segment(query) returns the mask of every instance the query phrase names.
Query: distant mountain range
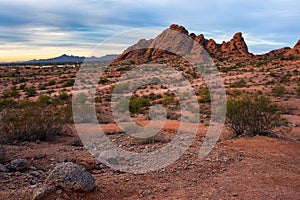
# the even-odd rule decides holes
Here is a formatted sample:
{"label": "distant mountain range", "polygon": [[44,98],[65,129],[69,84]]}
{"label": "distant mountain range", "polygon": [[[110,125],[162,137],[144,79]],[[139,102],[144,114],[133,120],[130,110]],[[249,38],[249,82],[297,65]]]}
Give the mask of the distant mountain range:
{"label": "distant mountain range", "polygon": [[84,57],[69,55],[64,54],[62,55],[54,58],[44,59],[35,60],[27,61],[24,63],[31,64],[41,64],[46,63],[44,64],[59,63],[74,63],[89,62],[93,62],[108,61],[112,60],[118,57],[118,55],[116,54],[111,54],[100,57]]}
{"label": "distant mountain range", "polygon": [[111,54],[100,57],[93,57],[95,56],[90,57],[76,56],[63,54],[63,55],[54,58],[33,60],[20,62],[4,63],[5,65],[14,64],[19,65],[23,64],[27,65],[34,64],[48,64],[73,63],[92,62],[100,62],[111,61],[118,57],[118,54]]}

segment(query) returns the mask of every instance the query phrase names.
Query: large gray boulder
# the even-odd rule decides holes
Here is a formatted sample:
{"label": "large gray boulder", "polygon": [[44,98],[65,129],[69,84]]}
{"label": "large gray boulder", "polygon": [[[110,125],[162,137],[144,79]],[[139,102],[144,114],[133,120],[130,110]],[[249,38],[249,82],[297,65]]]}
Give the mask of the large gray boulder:
{"label": "large gray boulder", "polygon": [[62,163],[57,165],[54,170],[51,171],[47,179],[46,183],[49,184],[57,186],[55,187],[60,187],[66,190],[85,191],[89,191],[95,188],[95,180],[93,176],[85,169],[76,164],[75,164],[71,162],[65,162],[67,163]]}

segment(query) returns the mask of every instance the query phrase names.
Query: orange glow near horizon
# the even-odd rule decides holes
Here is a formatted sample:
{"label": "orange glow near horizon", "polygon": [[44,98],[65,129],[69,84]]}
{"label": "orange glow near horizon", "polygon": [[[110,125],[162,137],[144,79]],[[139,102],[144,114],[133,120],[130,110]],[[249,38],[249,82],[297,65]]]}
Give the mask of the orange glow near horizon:
{"label": "orange glow near horizon", "polygon": [[13,62],[26,61],[36,59],[43,59],[55,57],[60,56],[57,54],[43,54],[37,55],[37,54],[35,55],[11,55],[3,57],[1,55],[0,60],[0,62]]}

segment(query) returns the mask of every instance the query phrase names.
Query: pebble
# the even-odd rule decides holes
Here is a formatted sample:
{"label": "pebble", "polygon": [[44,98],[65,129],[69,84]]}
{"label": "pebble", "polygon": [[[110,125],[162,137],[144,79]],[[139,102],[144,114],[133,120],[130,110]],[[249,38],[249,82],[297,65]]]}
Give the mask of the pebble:
{"label": "pebble", "polygon": [[8,170],[4,165],[0,164],[0,172],[7,172]]}

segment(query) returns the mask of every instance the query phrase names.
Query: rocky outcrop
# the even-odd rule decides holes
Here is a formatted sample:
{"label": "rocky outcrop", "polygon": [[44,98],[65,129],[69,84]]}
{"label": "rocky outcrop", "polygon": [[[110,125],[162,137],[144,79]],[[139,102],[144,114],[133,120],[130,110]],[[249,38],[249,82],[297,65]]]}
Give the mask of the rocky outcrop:
{"label": "rocky outcrop", "polygon": [[[230,41],[223,41],[221,45],[217,43],[212,39],[206,39],[203,34],[197,35],[193,33],[189,33],[183,26],[172,24],[169,28],[165,30],[154,39],[149,40],[141,39],[138,43],[133,45],[123,52],[119,57],[114,60],[114,63],[122,62],[129,63],[133,62],[136,63],[142,63],[152,61],[157,61],[161,59],[172,59],[177,56],[169,52],[176,52],[176,54],[183,55],[191,52],[196,53],[194,43],[200,44],[210,55],[211,57],[220,58],[230,58],[230,60],[256,59],[261,58],[273,59],[277,57],[300,56],[300,39],[293,48],[287,47],[279,49],[260,55],[254,55],[248,51],[248,47],[243,37],[241,32],[235,33]],[[182,34],[174,34],[174,31],[176,31]],[[193,40],[186,40],[187,36]],[[159,49],[160,46],[164,50]],[[164,49],[170,50],[168,52]]]}
{"label": "rocky outcrop", "polygon": [[300,38],[297,43],[296,43],[294,47],[284,54],[286,56],[300,56]]}
{"label": "rocky outcrop", "polygon": [[260,55],[258,55],[258,58],[266,58],[273,59],[271,58],[281,57],[285,55],[285,54],[291,50],[291,48],[289,47],[283,47],[285,48],[276,49],[264,54]]}
{"label": "rocky outcrop", "polygon": [[[216,57],[240,56],[247,58],[253,56],[248,52],[248,48],[241,33],[239,32],[234,35],[232,39],[228,42],[223,42],[222,44],[218,44],[212,39],[206,39],[203,34],[197,35],[193,33],[189,33],[183,26],[172,24],[169,28],[165,30],[154,39],[148,40],[143,39],[126,50],[117,58],[113,61],[115,62],[130,61],[135,62],[139,62],[154,61],[158,59],[168,58],[172,57],[170,52],[175,52],[179,55],[183,55],[188,53],[194,50],[194,42],[200,44],[211,56]],[[174,31],[177,31],[183,34],[174,34]],[[186,38],[191,38],[191,40]]]}
{"label": "rocky outcrop", "polygon": [[224,56],[224,54],[227,56],[231,54],[240,54],[245,56],[249,56],[248,48],[246,43],[245,42],[241,32],[237,32],[230,41],[226,43],[225,40],[222,44],[221,48],[221,52]]}

